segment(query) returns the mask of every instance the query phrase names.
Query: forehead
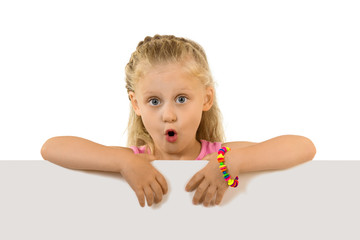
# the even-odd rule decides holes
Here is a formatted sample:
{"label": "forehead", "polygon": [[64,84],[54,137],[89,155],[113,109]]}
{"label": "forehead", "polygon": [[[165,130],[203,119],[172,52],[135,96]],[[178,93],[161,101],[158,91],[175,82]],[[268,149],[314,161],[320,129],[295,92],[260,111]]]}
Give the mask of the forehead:
{"label": "forehead", "polygon": [[144,94],[151,93],[171,91],[191,91],[198,90],[201,86],[200,81],[196,78],[187,72],[180,64],[173,64],[160,65],[150,68],[143,76],[138,83],[138,90]]}

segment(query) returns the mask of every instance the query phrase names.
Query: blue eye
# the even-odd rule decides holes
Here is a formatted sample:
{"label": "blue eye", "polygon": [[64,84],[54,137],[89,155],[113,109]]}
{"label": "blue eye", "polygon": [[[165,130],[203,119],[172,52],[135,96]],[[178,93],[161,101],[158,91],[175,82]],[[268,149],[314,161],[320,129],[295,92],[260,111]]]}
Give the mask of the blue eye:
{"label": "blue eye", "polygon": [[179,102],[183,103],[186,102],[187,98],[188,97],[182,96],[180,96],[176,99],[181,99],[183,100]]}
{"label": "blue eye", "polygon": [[[159,100],[155,98],[149,100],[151,106],[152,105],[152,106],[157,106],[158,104],[156,104],[156,102],[159,102]],[[152,102],[153,104],[151,104]],[[154,104],[155,103],[155,104]]]}
{"label": "blue eye", "polygon": [[[155,98],[150,98],[148,102],[149,102],[151,106],[158,106],[160,103],[159,99]],[[184,96],[180,96],[177,98],[177,102],[180,103],[184,103],[186,102],[188,98]]]}

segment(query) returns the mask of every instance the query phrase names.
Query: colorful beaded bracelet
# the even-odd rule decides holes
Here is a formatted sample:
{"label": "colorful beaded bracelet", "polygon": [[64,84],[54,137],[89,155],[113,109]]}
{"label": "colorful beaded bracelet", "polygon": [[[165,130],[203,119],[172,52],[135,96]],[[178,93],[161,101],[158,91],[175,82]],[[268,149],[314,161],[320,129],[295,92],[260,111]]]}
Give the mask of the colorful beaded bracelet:
{"label": "colorful beaded bracelet", "polygon": [[219,168],[223,174],[225,181],[227,181],[229,186],[234,188],[238,186],[238,177],[237,175],[235,179],[231,179],[229,174],[227,173],[227,169],[225,164],[224,163],[224,156],[226,152],[232,150],[228,147],[223,147],[219,149],[218,154],[219,154],[217,158],[217,159],[220,164]]}

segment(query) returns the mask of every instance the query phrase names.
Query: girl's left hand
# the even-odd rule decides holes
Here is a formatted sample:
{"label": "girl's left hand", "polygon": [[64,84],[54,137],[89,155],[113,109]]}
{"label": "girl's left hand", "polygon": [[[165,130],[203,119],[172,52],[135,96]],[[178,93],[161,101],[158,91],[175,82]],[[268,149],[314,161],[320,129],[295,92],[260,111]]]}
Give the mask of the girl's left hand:
{"label": "girl's left hand", "polygon": [[[224,179],[222,173],[219,168],[219,164],[217,160],[218,153],[214,152],[205,156],[202,160],[208,160],[209,162],[206,166],[194,175],[188,183],[185,188],[186,191],[191,192],[197,188],[193,200],[194,205],[200,203],[202,199],[204,206],[208,206],[216,194],[215,204],[219,205],[226,191],[229,187],[227,182]],[[226,158],[225,165],[227,166],[228,172],[233,179],[238,174],[237,169],[237,165],[230,161],[230,152],[226,153]]]}

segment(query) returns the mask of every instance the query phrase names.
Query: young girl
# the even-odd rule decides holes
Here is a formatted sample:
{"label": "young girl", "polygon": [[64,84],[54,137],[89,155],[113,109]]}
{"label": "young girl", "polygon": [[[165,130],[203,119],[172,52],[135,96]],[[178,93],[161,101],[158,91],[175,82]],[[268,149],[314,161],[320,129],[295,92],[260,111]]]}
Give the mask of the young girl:
{"label": "young girl", "polygon": [[208,164],[191,178],[186,187],[186,191],[192,191],[196,189],[193,200],[194,205],[202,202],[206,207],[215,200],[215,204],[220,204],[224,194],[229,186],[219,169],[218,152],[221,147],[230,147],[224,156],[229,176],[235,176],[243,172],[284,169],[312,160],[316,152],[315,146],[310,139],[301,136],[291,135],[280,136],[260,143],[248,142],[230,142],[224,143],[224,132],[222,126],[220,110],[218,106],[213,82],[205,53],[200,45],[192,40],[165,35],[157,35],[153,37],[147,37],[139,43],[137,47],[125,69],[126,75],[126,87],[131,104],[128,126],[128,147],[105,146],[79,137],[63,136],[51,138],[44,143],[41,152],[43,158],[61,166],[73,169],[93,170],[119,172],[134,190],[141,206],[145,207],[145,195],[149,206],[162,200],[162,196],[168,192],[167,184],[163,175],[152,166],[151,161],[156,160],[209,160]]}

